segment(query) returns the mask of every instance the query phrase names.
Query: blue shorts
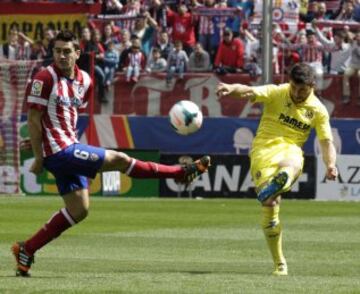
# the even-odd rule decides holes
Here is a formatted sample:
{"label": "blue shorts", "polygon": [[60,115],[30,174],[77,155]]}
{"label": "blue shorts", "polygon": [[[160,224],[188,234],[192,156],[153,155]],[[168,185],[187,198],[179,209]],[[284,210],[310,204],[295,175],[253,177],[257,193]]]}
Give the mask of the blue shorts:
{"label": "blue shorts", "polygon": [[95,178],[96,174],[103,164],[105,157],[105,150],[106,149],[83,144],[75,143],[57,153],[47,157],[44,160],[44,167],[54,175],[60,195],[64,195],[79,189],[88,188],[88,182],[87,178]]}

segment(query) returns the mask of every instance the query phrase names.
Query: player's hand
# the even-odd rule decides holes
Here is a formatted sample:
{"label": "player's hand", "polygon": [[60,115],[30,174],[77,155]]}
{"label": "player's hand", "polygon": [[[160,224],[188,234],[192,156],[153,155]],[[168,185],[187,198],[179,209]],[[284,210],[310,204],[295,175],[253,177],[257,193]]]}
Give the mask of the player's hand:
{"label": "player's hand", "polygon": [[228,95],[232,92],[232,85],[223,83],[219,83],[216,90],[216,95],[217,93],[218,97],[220,97]]}
{"label": "player's hand", "polygon": [[334,166],[330,166],[327,168],[326,177],[328,180],[332,180],[332,181],[336,179],[338,175],[338,171],[336,167]]}
{"label": "player's hand", "polygon": [[35,174],[35,175],[39,175],[42,172],[43,168],[43,160],[41,159],[35,159],[30,168],[29,171]]}

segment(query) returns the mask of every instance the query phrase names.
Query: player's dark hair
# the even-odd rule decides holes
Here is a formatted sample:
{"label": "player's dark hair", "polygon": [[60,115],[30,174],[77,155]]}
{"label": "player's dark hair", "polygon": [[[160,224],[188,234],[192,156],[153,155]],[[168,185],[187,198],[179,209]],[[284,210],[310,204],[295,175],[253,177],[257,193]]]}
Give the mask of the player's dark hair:
{"label": "player's dark hair", "polygon": [[290,75],[290,80],[297,84],[303,84],[311,86],[315,86],[315,75],[313,69],[308,64],[302,63],[297,63],[291,68]]}
{"label": "player's dark hair", "polygon": [[66,30],[62,31],[61,31],[56,35],[55,40],[56,41],[72,42],[74,46],[75,50],[80,50],[79,42],[75,35],[70,31]]}

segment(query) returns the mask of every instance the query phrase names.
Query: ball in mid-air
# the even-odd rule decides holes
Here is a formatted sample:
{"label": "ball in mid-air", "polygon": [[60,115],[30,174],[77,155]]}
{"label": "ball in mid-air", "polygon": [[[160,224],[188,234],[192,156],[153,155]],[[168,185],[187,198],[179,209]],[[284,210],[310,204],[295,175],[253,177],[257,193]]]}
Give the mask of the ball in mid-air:
{"label": "ball in mid-air", "polygon": [[193,102],[188,100],[182,100],[174,104],[170,110],[169,115],[171,125],[175,130],[179,134],[184,135],[188,135],[193,133],[200,129],[203,121],[203,116],[201,111],[197,105]]}

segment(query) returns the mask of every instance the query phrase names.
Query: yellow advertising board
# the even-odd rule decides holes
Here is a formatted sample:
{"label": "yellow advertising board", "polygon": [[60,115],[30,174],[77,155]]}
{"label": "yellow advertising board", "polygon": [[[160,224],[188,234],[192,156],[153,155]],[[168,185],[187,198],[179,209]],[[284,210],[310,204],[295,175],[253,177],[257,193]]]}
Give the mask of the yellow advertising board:
{"label": "yellow advertising board", "polygon": [[21,14],[1,15],[0,20],[0,43],[3,43],[7,41],[9,31],[11,27],[16,26],[25,34],[29,37],[35,40],[42,40],[44,37],[44,33],[47,28],[51,28],[57,30],[68,29],[72,31],[79,37],[81,36],[81,31],[82,27],[86,26],[87,22],[87,18],[86,14],[82,13],[76,14],[48,14],[50,15],[42,14]]}

